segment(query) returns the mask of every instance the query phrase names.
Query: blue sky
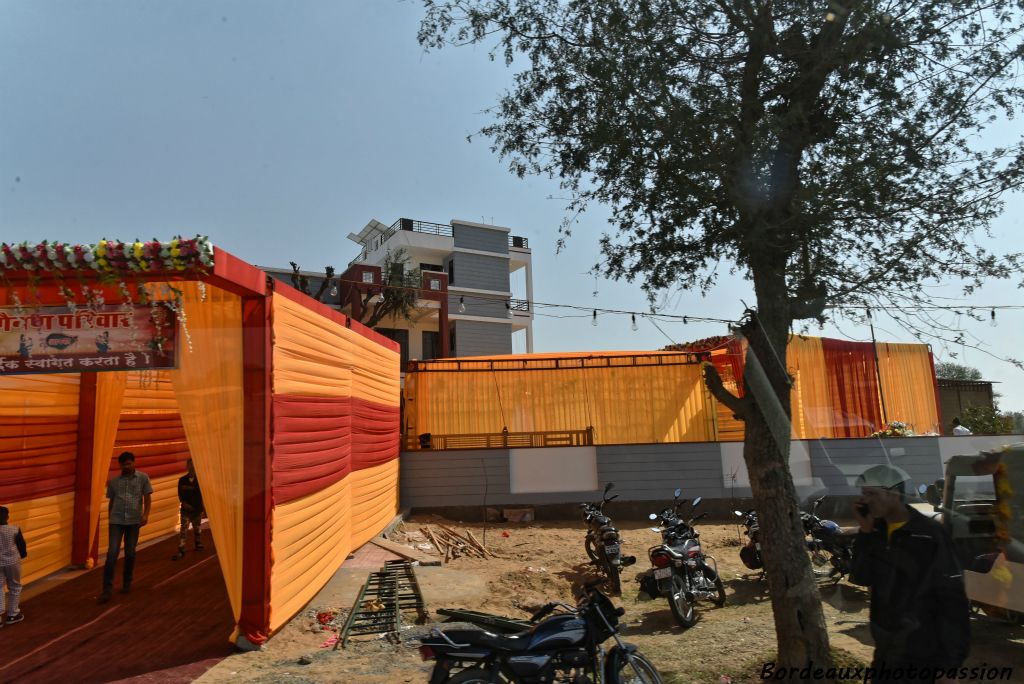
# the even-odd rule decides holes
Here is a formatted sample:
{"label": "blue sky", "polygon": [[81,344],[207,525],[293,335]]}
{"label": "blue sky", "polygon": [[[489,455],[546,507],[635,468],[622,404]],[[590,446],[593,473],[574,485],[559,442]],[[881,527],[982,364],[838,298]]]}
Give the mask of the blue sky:
{"label": "blue sky", "polygon": [[[359,251],[345,236],[374,218],[388,224],[400,216],[439,222],[457,218],[495,222],[529,238],[533,252],[536,301],[641,311],[647,306],[638,284],[597,281],[587,273],[598,258],[597,238],[606,228],[607,210],[593,206],[561,255],[555,253],[556,230],[564,214],[556,182],[512,177],[482,138],[468,144],[464,138],[490,120],[484,111],[509,82],[509,72],[477,46],[425,54],[414,40],[422,10],[419,2],[384,0],[113,1],[5,0],[0,13],[0,239],[93,242],[102,236],[125,239],[207,234],[217,244],[251,263],[285,266],[292,259],[311,271],[329,263],[341,268]],[[535,322],[536,350],[647,349],[726,332],[723,324],[661,323],[662,332],[646,321],[633,333],[628,317],[601,316],[596,329],[587,315],[567,318],[538,317]],[[745,282],[724,281],[708,299],[685,293],[673,297],[665,313],[733,317],[754,298]],[[1024,409],[1024,373],[981,352],[933,344],[938,359],[956,354],[1000,384],[1004,408]],[[976,323],[969,329],[996,355],[1019,356],[1024,311],[998,311],[996,328]],[[993,230],[1003,251],[1018,249],[1023,201],[1015,196]],[[1018,304],[1022,298],[1014,285],[999,282],[972,298],[975,304]],[[891,322],[881,321],[878,339],[911,340]],[[868,331],[843,326],[847,337],[869,340]],[[1024,126],[1016,121],[1005,132],[1020,137]],[[842,336],[830,326],[823,334]]]}

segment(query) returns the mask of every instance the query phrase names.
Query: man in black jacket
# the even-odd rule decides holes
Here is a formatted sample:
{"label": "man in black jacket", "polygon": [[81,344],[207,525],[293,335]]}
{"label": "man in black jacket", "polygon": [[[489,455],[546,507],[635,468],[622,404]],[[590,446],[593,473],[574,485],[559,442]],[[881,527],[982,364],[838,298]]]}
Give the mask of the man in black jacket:
{"label": "man in black jacket", "polygon": [[[880,465],[868,469],[857,479],[863,495],[855,502],[854,511],[860,527],[853,550],[851,582],[871,588],[870,625],[875,645],[872,682],[950,681],[966,658],[970,643],[969,607],[961,570],[953,552],[952,543],[943,527],[905,504],[906,475],[896,468]],[[926,669],[933,674],[921,677]]]}
{"label": "man in black jacket", "polygon": [[185,557],[185,548],[188,528],[191,524],[194,536],[194,547],[197,552],[204,548],[201,542],[201,523],[204,512],[204,504],[193,461],[190,457],[187,461],[187,473],[178,480],[178,496],[180,504],[180,523],[179,546],[178,552],[171,559],[177,560]]}

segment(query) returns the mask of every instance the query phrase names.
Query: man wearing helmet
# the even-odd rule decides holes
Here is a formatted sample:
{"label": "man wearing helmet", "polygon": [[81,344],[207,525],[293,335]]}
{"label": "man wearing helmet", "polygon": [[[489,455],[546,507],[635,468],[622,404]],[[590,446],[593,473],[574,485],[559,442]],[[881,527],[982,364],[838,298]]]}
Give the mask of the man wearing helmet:
{"label": "man wearing helmet", "polygon": [[870,467],[859,476],[856,483],[862,494],[854,504],[854,512],[860,528],[853,550],[851,582],[871,588],[870,625],[875,645],[872,682],[952,681],[966,658],[970,642],[969,607],[960,567],[954,555],[951,541],[942,526],[906,505],[905,492],[908,476],[899,469],[886,465]]}

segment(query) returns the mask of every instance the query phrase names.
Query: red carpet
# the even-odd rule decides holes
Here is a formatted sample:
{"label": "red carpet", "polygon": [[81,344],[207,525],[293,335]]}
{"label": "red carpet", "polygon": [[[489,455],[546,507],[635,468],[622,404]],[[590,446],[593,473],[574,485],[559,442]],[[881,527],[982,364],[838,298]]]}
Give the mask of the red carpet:
{"label": "red carpet", "polygon": [[0,629],[0,682],[54,682],[91,684],[127,680],[135,682],[191,682],[234,650],[229,640],[234,623],[226,590],[210,535],[205,535],[203,552],[189,552],[183,560],[170,560],[177,548],[177,536],[138,551],[131,595],[119,594],[123,556],[118,563],[113,600],[101,606],[95,602],[102,586],[102,566],[21,603],[26,620]]}

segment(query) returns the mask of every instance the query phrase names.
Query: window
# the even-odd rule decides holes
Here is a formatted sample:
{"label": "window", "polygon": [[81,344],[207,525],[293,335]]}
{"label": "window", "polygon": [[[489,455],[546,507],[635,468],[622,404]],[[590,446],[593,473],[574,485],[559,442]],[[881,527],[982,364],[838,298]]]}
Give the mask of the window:
{"label": "window", "polygon": [[401,263],[394,263],[390,265],[389,282],[394,285],[401,284],[404,278],[404,265]]}
{"label": "window", "polygon": [[449,284],[455,284],[455,274],[454,259],[450,259],[447,263],[448,267],[447,271],[448,273],[448,280]]}
{"label": "window", "polygon": [[420,263],[419,267],[421,271],[446,272],[443,266],[439,264]]}
{"label": "window", "polygon": [[457,356],[456,349],[456,326],[452,324],[449,331],[449,356],[453,357]]}

